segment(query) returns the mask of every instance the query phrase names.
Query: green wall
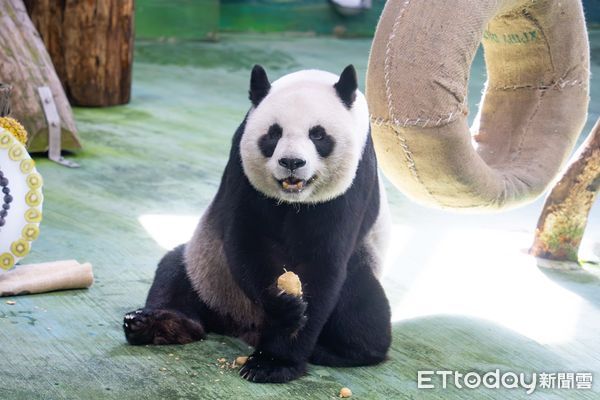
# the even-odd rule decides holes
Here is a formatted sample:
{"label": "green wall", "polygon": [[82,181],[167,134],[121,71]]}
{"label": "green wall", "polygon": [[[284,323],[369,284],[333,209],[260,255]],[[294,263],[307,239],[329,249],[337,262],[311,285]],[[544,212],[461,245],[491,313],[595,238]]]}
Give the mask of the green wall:
{"label": "green wall", "polygon": [[373,7],[357,16],[346,17],[339,15],[326,0],[173,0],[169,1],[153,0],[136,0],[136,36],[142,38],[215,39],[217,32],[298,32],[325,35],[332,35],[354,37],[359,36],[368,37],[373,34],[385,0],[373,0]]}
{"label": "green wall", "polygon": [[372,36],[385,1],[381,0],[373,0],[371,9],[355,16],[348,17],[342,16],[333,10],[332,6],[325,0],[221,0],[221,8],[220,29],[224,31],[285,32],[308,32],[318,34],[345,36]]}
{"label": "green wall", "polygon": [[214,39],[219,28],[219,0],[136,0],[136,38],[154,38],[203,39]]}

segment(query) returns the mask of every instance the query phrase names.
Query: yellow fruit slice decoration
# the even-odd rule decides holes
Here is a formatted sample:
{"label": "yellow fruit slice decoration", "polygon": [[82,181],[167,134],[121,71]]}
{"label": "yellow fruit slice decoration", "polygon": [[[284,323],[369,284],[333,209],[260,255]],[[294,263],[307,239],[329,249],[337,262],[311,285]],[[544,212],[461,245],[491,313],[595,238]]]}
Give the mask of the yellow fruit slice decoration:
{"label": "yellow fruit slice decoration", "polygon": [[26,195],[25,200],[27,205],[31,207],[35,207],[40,205],[42,201],[42,196],[40,192],[36,190],[30,190]]}
{"label": "yellow fruit slice decoration", "polygon": [[25,220],[29,223],[37,223],[41,222],[42,218],[42,214],[41,211],[35,208],[29,208],[25,213]]}
{"label": "yellow fruit slice decoration", "polygon": [[3,131],[0,135],[0,148],[6,148],[10,147],[13,143],[14,139],[12,135],[6,131]]}
{"label": "yellow fruit slice decoration", "polygon": [[16,161],[23,159],[25,156],[26,152],[24,148],[21,144],[16,143],[14,144],[13,144],[9,151],[8,155],[11,160]]}
{"label": "yellow fruit slice decoration", "polygon": [[35,166],[35,163],[33,159],[24,159],[26,160],[22,160],[20,164],[20,169],[23,174],[28,174],[32,171]]}
{"label": "yellow fruit slice decoration", "polygon": [[11,248],[12,253],[18,257],[23,257],[28,254],[29,250],[29,242],[23,239],[20,239],[12,243]]}
{"label": "yellow fruit slice decoration", "polygon": [[14,266],[14,257],[9,253],[4,253],[0,255],[0,268],[4,270],[8,270]]}
{"label": "yellow fruit slice decoration", "polygon": [[33,241],[37,239],[39,235],[39,227],[36,225],[38,224],[30,223],[23,228],[22,233],[23,239],[27,240],[28,241]]}
{"label": "yellow fruit slice decoration", "polygon": [[27,184],[30,189],[38,189],[42,186],[43,182],[41,175],[37,173],[32,173],[27,176],[26,180]]}

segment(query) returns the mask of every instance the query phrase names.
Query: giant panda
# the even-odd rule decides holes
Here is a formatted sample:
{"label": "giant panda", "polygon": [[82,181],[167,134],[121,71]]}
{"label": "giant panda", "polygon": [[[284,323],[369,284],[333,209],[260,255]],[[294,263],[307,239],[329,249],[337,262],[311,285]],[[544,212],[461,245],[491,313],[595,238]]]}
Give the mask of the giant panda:
{"label": "giant panda", "polygon": [[[370,134],[368,109],[365,97],[358,89],[355,69],[350,64],[339,76],[319,70],[305,70],[286,75],[271,84],[263,68],[257,65],[251,72],[249,96],[252,106],[234,135],[228,161],[217,194],[203,215],[191,240],[166,254],[160,262],[144,308],[125,314],[123,326],[129,344],[182,344],[202,339],[210,332],[239,337],[256,348],[240,371],[242,377],[253,382],[286,382],[301,376],[309,363],[333,366],[360,366],[377,364],[385,359],[391,340],[390,307],[378,278],[389,230],[389,218],[385,193],[379,179],[376,158]],[[298,297],[282,292],[274,283],[285,270],[295,272],[303,284],[303,295]]]}

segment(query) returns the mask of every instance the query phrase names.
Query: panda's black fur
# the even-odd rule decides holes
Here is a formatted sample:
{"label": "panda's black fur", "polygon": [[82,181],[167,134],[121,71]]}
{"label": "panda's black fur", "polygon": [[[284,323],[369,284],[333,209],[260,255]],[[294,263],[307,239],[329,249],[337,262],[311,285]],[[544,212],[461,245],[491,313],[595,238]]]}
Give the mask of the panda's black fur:
{"label": "panda's black fur", "polygon": [[[308,362],[332,366],[355,366],[376,364],[384,360],[391,342],[390,308],[382,287],[374,274],[372,251],[365,245],[365,237],[375,224],[380,208],[380,198],[376,157],[369,134],[352,184],[345,193],[328,201],[315,204],[289,203],[266,197],[252,186],[244,172],[240,155],[240,142],[245,130],[248,114],[234,135],[228,162],[217,193],[206,216],[211,235],[220,241],[230,274],[250,305],[258,310],[259,317],[249,318],[247,323],[222,312],[199,296],[190,277],[190,268],[186,266],[186,246],[194,246],[193,240],[172,250],[160,262],[144,308],[127,314],[124,320],[125,335],[130,344],[168,344],[187,343],[204,338],[207,331],[241,337],[256,347],[240,374],[246,379],[257,382],[286,382],[304,374]],[[283,267],[298,274],[303,286],[303,297],[296,297],[282,293],[274,284],[283,271]],[[258,91],[249,93],[255,107],[269,91],[258,77]],[[353,100],[340,98],[346,107],[351,107]],[[347,91],[341,95],[353,96],[355,91]],[[211,292],[212,297],[228,294]]]}

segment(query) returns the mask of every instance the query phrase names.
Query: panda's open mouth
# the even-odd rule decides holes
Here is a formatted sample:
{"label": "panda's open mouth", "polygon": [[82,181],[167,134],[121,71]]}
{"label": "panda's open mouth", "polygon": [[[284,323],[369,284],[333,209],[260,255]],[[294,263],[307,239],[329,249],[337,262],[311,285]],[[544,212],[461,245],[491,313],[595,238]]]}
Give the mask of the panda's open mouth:
{"label": "panda's open mouth", "polygon": [[292,176],[279,180],[278,181],[283,191],[290,193],[300,193],[308,186],[317,179],[316,174],[307,180],[299,179],[296,177]]}

